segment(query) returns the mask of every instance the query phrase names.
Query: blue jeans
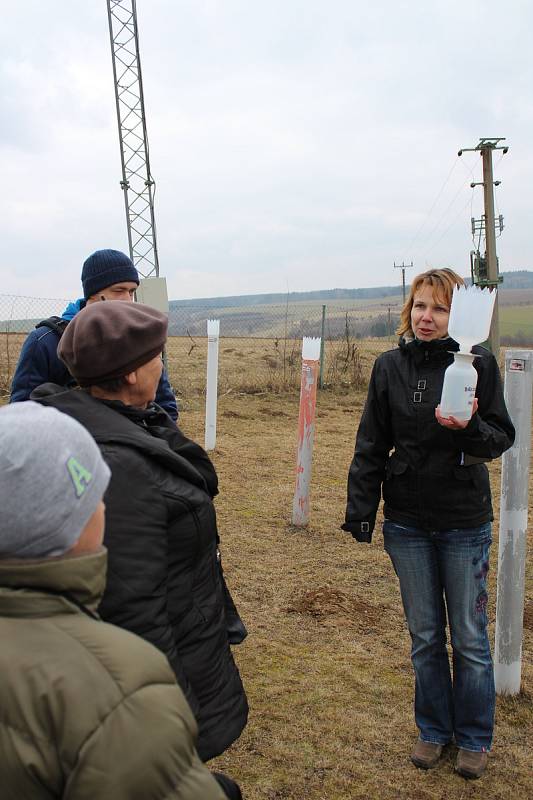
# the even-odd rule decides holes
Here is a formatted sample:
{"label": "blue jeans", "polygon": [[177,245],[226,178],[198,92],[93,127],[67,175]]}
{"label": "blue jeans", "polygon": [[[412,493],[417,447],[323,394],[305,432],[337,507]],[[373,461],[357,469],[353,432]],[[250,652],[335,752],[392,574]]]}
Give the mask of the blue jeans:
{"label": "blue jeans", "polygon": [[[383,527],[385,550],[389,555],[399,579],[404,610],[412,641],[411,657],[415,673],[415,718],[422,740],[444,745],[454,738],[459,747],[473,751],[488,751],[491,745],[494,721],[495,697],[493,666],[487,632],[487,599],[486,578],[489,566],[491,527],[489,522],[478,528],[432,531],[403,526],[386,520]],[[453,684],[446,644],[446,616],[448,620],[453,656]]]}

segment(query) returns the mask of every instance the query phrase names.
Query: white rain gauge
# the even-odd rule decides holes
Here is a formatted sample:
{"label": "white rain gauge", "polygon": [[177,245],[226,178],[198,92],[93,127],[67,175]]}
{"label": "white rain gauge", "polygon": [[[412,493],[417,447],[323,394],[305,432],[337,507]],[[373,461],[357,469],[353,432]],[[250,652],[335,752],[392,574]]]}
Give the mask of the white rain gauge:
{"label": "white rain gauge", "polygon": [[440,405],[440,412],[443,417],[454,417],[459,420],[470,420],[477,382],[477,372],[473,366],[473,361],[476,355],[471,352],[473,346],[486,340],[489,334],[496,294],[496,290],[482,289],[476,286],[456,286],[453,291],[448,330],[449,336],[459,343],[459,351],[454,354],[454,362],[446,369]]}
{"label": "white rain gauge", "polygon": [[218,366],[219,344],[220,320],[207,320],[208,355],[207,362],[206,408],[205,433],[205,451],[214,450],[216,445],[217,419],[218,383]]}

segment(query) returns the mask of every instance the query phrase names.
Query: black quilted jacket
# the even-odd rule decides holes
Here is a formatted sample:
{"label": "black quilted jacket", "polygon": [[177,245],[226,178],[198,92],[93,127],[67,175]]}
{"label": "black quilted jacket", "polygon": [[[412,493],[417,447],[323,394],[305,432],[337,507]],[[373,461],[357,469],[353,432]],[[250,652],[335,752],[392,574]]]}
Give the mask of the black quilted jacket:
{"label": "black quilted jacket", "polygon": [[108,570],[107,585],[99,611],[103,619],[140,635],[165,653],[196,716],[199,727],[198,752],[204,761],[221,753],[239,736],[246,724],[248,710],[245,692],[228,643],[221,578],[217,560],[217,525],[212,497],[217,491],[216,472],[204,450],[184,436],[156,405],[145,411],[125,406],[121,403],[97,400],[84,391],[45,384],[31,398],[69,414],[85,426],[94,437],[113,475],[104,498],[106,505],[106,530],[104,542],[108,550]]}
{"label": "black quilted jacket", "polygon": [[480,356],[473,361],[478,377],[476,393],[479,404],[478,411],[463,431],[450,431],[437,423],[434,410],[440,401],[445,370],[454,358],[449,351],[458,349],[457,343],[448,338],[429,342],[400,340],[399,348],[384,353],[377,358],[372,373],[365,407],[357,434],[355,452],[348,476],[348,498],[344,528],[360,541],[370,541],[380,497],[383,493],[385,517],[397,523],[432,530],[476,527],[493,519],[488,471],[484,461],[498,457],[513,444],[515,432],[504,402],[499,370],[495,359],[489,351],[478,345],[472,350]]}

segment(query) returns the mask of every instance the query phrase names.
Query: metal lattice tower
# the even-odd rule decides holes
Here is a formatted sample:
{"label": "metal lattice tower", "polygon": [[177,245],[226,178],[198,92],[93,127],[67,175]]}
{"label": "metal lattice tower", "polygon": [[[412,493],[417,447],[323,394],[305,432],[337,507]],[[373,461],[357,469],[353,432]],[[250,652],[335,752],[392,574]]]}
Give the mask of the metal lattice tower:
{"label": "metal lattice tower", "polygon": [[122,179],[120,183],[124,193],[130,256],[142,277],[159,277],[159,269],[154,212],[155,183],[150,172],[149,156],[137,25],[136,0],[107,0],[108,13],[122,169]]}

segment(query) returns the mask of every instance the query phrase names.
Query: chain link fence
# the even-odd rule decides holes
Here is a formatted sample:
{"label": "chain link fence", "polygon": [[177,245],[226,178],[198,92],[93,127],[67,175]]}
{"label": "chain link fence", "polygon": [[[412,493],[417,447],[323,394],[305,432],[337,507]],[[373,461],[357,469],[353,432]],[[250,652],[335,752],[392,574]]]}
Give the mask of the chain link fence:
{"label": "chain link fence", "polygon": [[[302,336],[324,336],[324,357],[322,367],[323,386],[337,389],[364,388],[373,362],[377,354],[393,346],[396,340],[394,332],[399,318],[400,303],[385,304],[381,302],[352,305],[335,301],[327,305],[297,302],[276,304],[219,306],[172,302],[169,313],[169,336],[166,353],[169,375],[178,397],[184,399],[205,392],[207,349],[207,319],[220,319],[219,390],[254,393],[280,391],[299,386]],[[22,344],[27,334],[39,321],[53,315],[60,316],[67,304],[67,300],[0,295],[0,393],[7,396]]]}
{"label": "chain link fence", "polygon": [[167,352],[169,371],[178,396],[186,396],[204,390],[207,352],[206,319],[220,319],[219,389],[222,393],[233,391],[256,393],[282,390],[299,387],[300,379],[302,336],[324,337],[324,355],[322,367],[322,384],[333,389],[365,388],[376,355],[394,345],[396,338],[394,333],[399,317],[399,308],[377,304],[373,306],[358,306],[336,303],[326,305],[295,302],[291,303],[232,306],[199,306],[172,304],[169,315],[169,338]]}
{"label": "chain link fence", "polygon": [[[217,305],[208,301],[202,306],[189,301],[171,302],[169,314],[169,335],[166,354],[169,375],[177,395],[182,403],[205,392],[207,351],[207,319],[220,319],[219,391],[257,393],[296,389],[300,383],[301,341],[303,336],[322,336],[324,341],[324,355],[321,372],[322,386],[340,391],[365,389],[373,362],[378,354],[395,346],[401,301],[399,297],[360,301],[330,301],[327,305],[305,302],[289,302],[274,304],[239,304],[241,298],[232,298],[233,305]],[[60,316],[67,304],[66,299],[49,299],[0,294],[0,396],[7,397],[22,345],[27,334],[39,321],[53,315]],[[513,346],[531,346],[530,342],[515,341],[502,336],[502,344]]]}

